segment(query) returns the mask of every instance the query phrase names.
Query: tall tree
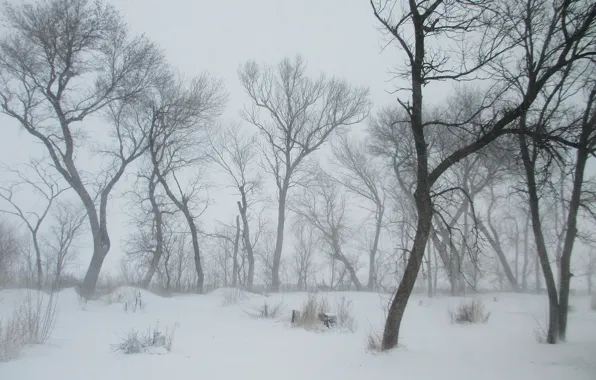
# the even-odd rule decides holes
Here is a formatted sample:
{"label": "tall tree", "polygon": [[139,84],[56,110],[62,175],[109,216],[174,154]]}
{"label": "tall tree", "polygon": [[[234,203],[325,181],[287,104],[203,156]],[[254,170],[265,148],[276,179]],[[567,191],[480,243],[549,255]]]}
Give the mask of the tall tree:
{"label": "tall tree", "polygon": [[284,232],[286,217],[286,206],[289,190],[302,180],[304,162],[310,155],[321,147],[336,129],[361,122],[367,117],[370,109],[367,89],[352,87],[342,80],[335,78],[328,79],[324,74],[312,80],[306,73],[307,64],[298,56],[293,59],[285,58],[275,67],[261,66],[251,60],[239,68],[240,80],[252,103],[250,107],[245,107],[243,118],[256,127],[262,136],[262,148],[265,169],[272,175],[276,185],[278,206],[275,249],[273,254],[271,287],[273,291],[279,291],[281,284],[279,274],[284,238]]}
{"label": "tall tree", "polygon": [[[36,256],[37,282],[38,289],[42,289],[44,282],[42,248],[40,245],[40,230],[44,222],[56,200],[62,193],[69,189],[61,184],[56,174],[49,165],[44,165],[44,163],[36,160],[32,160],[22,169],[9,169],[8,171],[16,174],[20,179],[9,185],[0,187],[0,199],[3,199],[9,206],[4,209],[0,209],[0,213],[6,213],[18,217],[25,225],[31,236],[34,251]],[[44,200],[39,210],[31,210],[16,199],[15,195],[23,190],[23,186],[27,187],[38,198]],[[25,170],[30,170],[33,175],[26,173]]]}
{"label": "tall tree", "polygon": [[321,239],[325,242],[330,253],[330,258],[334,261],[340,262],[349,274],[349,278],[359,292],[364,289],[356,273],[355,263],[346,255],[345,248],[346,243],[349,239],[350,232],[346,212],[346,196],[342,192],[339,185],[326,173],[320,171],[315,174],[315,180],[309,186],[304,188],[302,194],[292,204],[292,209],[296,214],[300,222],[307,223],[318,232]]}
{"label": "tall tree", "polygon": [[246,287],[248,291],[252,291],[254,284],[255,263],[254,248],[251,240],[250,225],[249,221],[250,217],[249,211],[259,199],[257,198],[260,194],[262,186],[261,177],[255,166],[257,152],[257,141],[256,136],[243,134],[238,125],[224,129],[210,140],[211,150],[210,156],[213,162],[223,170],[237,192],[240,198],[237,202],[238,209],[242,223],[242,238],[243,246],[247,253],[248,271]]}
{"label": "tall tree", "polygon": [[[164,82],[142,110],[142,117],[149,119],[151,127],[148,135],[149,145],[149,156],[157,178],[167,196],[184,217],[191,237],[197,280],[196,292],[203,293],[204,277],[199,240],[198,218],[208,205],[199,193],[208,185],[204,171],[204,165],[209,153],[208,147],[204,142],[216,117],[220,115],[227,97],[223,92],[221,83],[206,74],[190,80],[173,76]],[[181,173],[186,169],[191,169],[195,172],[185,184],[179,180]]]}
{"label": "tall tree", "polygon": [[[552,78],[577,60],[589,57],[586,51],[592,42],[591,35],[596,15],[596,4],[568,1],[545,4],[531,0],[522,2],[463,1],[370,0],[374,15],[388,34],[405,54],[407,62],[400,74],[409,81],[409,100],[397,99],[407,113],[415,147],[416,177],[414,196],[418,218],[415,235],[405,273],[393,298],[388,314],[381,347],[386,350],[398,345],[399,330],[405,309],[418,275],[431,229],[433,212],[432,190],[438,179],[457,162],[487,146],[501,135],[513,132],[508,127],[529,108]],[[509,78],[490,86],[479,107],[472,115],[474,119],[481,113],[480,122],[469,123],[473,118],[449,120],[430,120],[425,115],[423,105],[423,88],[433,82],[481,79],[490,77],[490,73]],[[467,138],[459,142],[450,153],[435,165],[429,168],[429,148],[426,137],[428,129],[437,127],[456,129],[466,132]],[[505,98],[516,83],[525,89],[522,96]],[[516,34],[520,25],[531,26],[533,33],[523,33],[522,39]],[[529,11],[537,7],[549,8],[538,14]],[[546,16],[546,25],[541,23]]]}
{"label": "tall tree", "polygon": [[[86,209],[93,240],[93,255],[82,285],[83,295],[88,296],[93,293],[103,262],[111,246],[108,230],[107,209],[109,195],[124,173],[128,165],[142,155],[146,147],[145,130],[121,121],[121,117],[146,89],[152,86],[161,73],[163,58],[161,52],[144,37],[130,37],[126,25],[114,8],[100,1],[92,2],[85,0],[53,0],[37,2],[33,4],[5,5],[2,11],[8,29],[0,41],[0,106],[3,112],[18,122],[22,128],[42,144],[47,151],[55,168],[78,195]],[[83,123],[93,115],[105,116],[110,124],[112,140],[102,152],[107,156],[108,166],[97,176],[102,178],[97,194],[92,194],[91,187],[79,160],[86,134],[91,132]]]}
{"label": "tall tree", "polygon": [[374,162],[374,157],[367,151],[365,142],[358,143],[350,141],[346,136],[342,136],[337,144],[333,144],[333,156],[341,168],[340,174],[335,178],[352,194],[368,202],[371,206],[363,206],[373,217],[374,229],[372,241],[368,248],[369,260],[369,272],[367,288],[370,292],[377,286],[376,271],[376,262],[382,232],[385,220],[385,209],[387,197],[385,175]]}

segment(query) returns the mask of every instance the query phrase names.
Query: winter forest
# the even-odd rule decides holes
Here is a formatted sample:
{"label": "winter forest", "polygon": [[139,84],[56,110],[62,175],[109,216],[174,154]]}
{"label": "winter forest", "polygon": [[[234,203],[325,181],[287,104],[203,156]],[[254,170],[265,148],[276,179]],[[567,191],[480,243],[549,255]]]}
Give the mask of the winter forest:
{"label": "winter forest", "polygon": [[[369,350],[389,351],[417,338],[408,334],[407,315],[414,309],[436,302],[485,299],[462,304],[450,316],[457,324],[461,313],[478,314],[487,326],[498,321],[498,311],[483,312],[485,306],[500,305],[504,299],[534,302],[541,316],[529,321],[541,343],[573,345],[572,329],[577,319],[595,333],[596,287],[596,169],[596,3],[583,0],[370,0],[359,17],[374,27],[376,54],[390,54],[391,62],[378,73],[379,83],[359,83],[349,77],[320,69],[315,58],[281,46],[275,59],[262,59],[257,52],[235,65],[235,76],[222,78],[199,66],[189,74],[170,61],[166,48],[130,26],[119,2],[76,0],[14,1],[3,3],[0,42],[0,108],[4,140],[2,158],[17,154],[25,160],[3,162],[0,171],[0,293],[18,289],[44,298],[28,302],[38,319],[33,345],[50,340],[61,319],[61,300],[70,288],[89,313],[115,289],[136,289],[122,301],[127,313],[142,307],[142,297],[156,297],[147,307],[188,297],[184,305],[218,294],[229,304],[255,303],[253,297],[303,297],[326,326],[346,320],[351,300],[383,301],[373,333],[366,332]],[[283,307],[264,300],[258,310],[260,317],[289,319],[306,318],[310,307]],[[25,331],[0,300],[0,346],[8,344],[10,332]],[[324,310],[320,294],[343,298],[335,315]],[[201,39],[216,36],[195,36],[187,48],[206,56],[218,52],[201,52]],[[385,102],[372,95],[369,85],[383,90]],[[594,333],[583,349],[596,354]],[[445,303],[434,313],[445,319]],[[585,311],[585,317],[572,317],[577,308]],[[537,345],[530,330],[529,347]],[[351,28],[337,21],[333,28]],[[16,366],[12,378],[21,378]],[[164,342],[174,339],[166,332]]]}

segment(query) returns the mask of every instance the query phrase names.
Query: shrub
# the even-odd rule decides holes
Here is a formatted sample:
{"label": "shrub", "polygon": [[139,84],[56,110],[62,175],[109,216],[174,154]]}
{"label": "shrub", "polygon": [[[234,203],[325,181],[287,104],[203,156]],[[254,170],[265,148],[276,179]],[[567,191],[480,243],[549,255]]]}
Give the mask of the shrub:
{"label": "shrub", "polygon": [[337,320],[339,327],[345,328],[352,332],[356,332],[357,325],[352,313],[353,305],[352,301],[345,298],[343,295],[339,300],[337,304],[336,312]]}
{"label": "shrub", "polygon": [[[298,312],[296,319],[293,324],[296,327],[308,329],[318,329],[324,327],[324,321],[323,314],[329,314],[330,308],[327,298],[323,297],[319,297],[315,294],[309,294],[307,301]],[[336,306],[336,314],[331,316],[331,318],[327,321],[331,323],[328,327],[333,325],[347,329],[353,333],[356,329],[356,323],[352,313],[352,302],[341,296]]]}
{"label": "shrub", "polygon": [[371,331],[368,336],[367,341],[367,349],[370,351],[377,352],[381,352],[382,350],[382,337],[380,333],[375,332]]}
{"label": "shrub", "polygon": [[55,325],[56,307],[56,298],[52,292],[46,302],[41,294],[34,300],[30,291],[18,307],[14,310],[11,316],[5,320],[0,320],[0,362],[6,361],[16,358],[26,345],[37,344],[44,344],[48,340]]}
{"label": "shrub", "polygon": [[159,323],[157,323],[154,329],[148,328],[145,332],[141,332],[134,329],[130,331],[126,337],[122,339],[122,341],[114,346],[114,351],[120,351],[126,354],[149,353],[163,353],[171,351],[175,331],[179,325],[176,323],[173,328],[166,328],[163,332],[160,330]]}
{"label": "shrub", "polygon": [[460,304],[455,310],[450,310],[449,312],[451,323],[464,324],[470,324],[487,323],[491,313],[485,311],[485,307],[481,300],[473,300],[472,301],[465,303]]}
{"label": "shrub", "polygon": [[224,290],[223,295],[223,306],[228,306],[236,304],[248,298],[245,292],[242,290],[238,288],[229,288]]}
{"label": "shrub", "polygon": [[320,298],[315,294],[310,293],[306,302],[304,303],[297,316],[296,320],[294,322],[294,326],[307,329],[313,329],[321,326],[321,322],[318,315],[322,313],[328,313],[328,302],[326,298]]}
{"label": "shrub", "polygon": [[251,310],[246,312],[246,313],[254,318],[265,319],[276,319],[282,314],[285,309],[285,304],[281,301],[273,305],[269,305],[267,301],[264,301],[262,305],[258,306],[254,306]]}
{"label": "shrub", "polygon": [[547,338],[548,334],[547,330],[544,326],[548,326],[548,320],[545,325],[541,324],[535,316],[533,316],[534,320],[535,320],[536,326],[533,331],[535,339],[538,343],[543,344],[547,343]]}

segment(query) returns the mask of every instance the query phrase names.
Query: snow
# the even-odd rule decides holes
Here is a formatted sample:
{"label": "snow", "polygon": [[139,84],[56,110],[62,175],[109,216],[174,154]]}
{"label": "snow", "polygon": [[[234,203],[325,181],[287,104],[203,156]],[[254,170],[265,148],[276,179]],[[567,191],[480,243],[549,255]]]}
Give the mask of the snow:
{"label": "snow", "polygon": [[[58,379],[62,380],[151,379],[260,379],[310,379],[378,379],[503,380],[596,379],[596,312],[590,310],[590,299],[586,296],[572,297],[573,310],[569,319],[569,342],[558,345],[538,344],[534,335],[537,320],[544,325],[547,302],[545,296],[509,294],[486,294],[470,297],[482,298],[491,316],[487,324],[461,326],[449,324],[448,310],[458,305],[462,299],[447,297],[428,299],[419,295],[410,300],[401,331],[401,348],[388,353],[374,353],[366,350],[368,334],[382,327],[387,296],[373,293],[326,293],[331,306],[342,296],[353,301],[353,310],[358,324],[356,332],[336,331],[315,332],[290,327],[289,320],[292,309],[299,309],[309,296],[305,293],[290,293],[265,296],[251,294],[237,304],[224,306],[225,289],[205,295],[179,295],[163,298],[142,290],[121,287],[113,295],[83,304],[72,288],[59,293],[56,327],[48,344],[28,348],[18,359],[0,365],[0,379]],[[114,351],[114,346],[133,329],[144,331],[157,324],[163,328],[177,325],[171,353],[159,348],[148,353],[127,355]],[[271,305],[282,300],[287,306],[280,320],[254,319],[246,311],[266,301]],[[25,292],[6,289],[0,292],[0,314],[7,313]],[[124,304],[140,292],[144,307],[136,312],[124,311]]]}

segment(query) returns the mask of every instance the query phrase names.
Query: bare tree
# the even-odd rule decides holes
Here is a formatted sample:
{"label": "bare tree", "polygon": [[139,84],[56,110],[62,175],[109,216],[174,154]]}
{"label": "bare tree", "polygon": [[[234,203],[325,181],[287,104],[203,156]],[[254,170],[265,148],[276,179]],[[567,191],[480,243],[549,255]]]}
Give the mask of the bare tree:
{"label": "bare tree", "polygon": [[333,146],[334,157],[344,170],[336,179],[352,194],[368,202],[372,207],[362,207],[371,213],[374,224],[374,231],[372,241],[368,248],[369,258],[369,272],[367,288],[371,292],[377,285],[376,272],[375,268],[378,250],[385,219],[385,208],[387,196],[386,188],[385,173],[375,164],[373,156],[369,154],[365,142],[358,143],[349,141],[347,137],[342,136],[337,144]]}
{"label": "bare tree", "polygon": [[366,118],[370,109],[367,89],[351,87],[344,81],[335,78],[327,79],[323,74],[313,80],[306,75],[306,63],[298,56],[293,59],[286,58],[274,67],[262,67],[251,60],[240,67],[239,72],[240,80],[252,103],[251,107],[246,107],[243,113],[245,120],[257,127],[263,138],[262,148],[265,168],[274,178],[276,186],[278,203],[276,241],[273,257],[271,286],[273,291],[280,291],[279,269],[283,248],[286,206],[289,190],[301,181],[302,169],[305,159],[322,146],[336,129],[361,122]]}
{"label": "bare tree", "polygon": [[[596,146],[596,85],[591,77],[586,83],[583,74],[574,79],[572,70],[567,70],[537,112],[536,120],[527,114],[520,118],[520,130],[534,130],[547,134],[561,135],[561,130],[565,129],[577,147],[575,157],[570,165],[573,175],[573,182],[567,207],[565,227],[561,237],[563,243],[561,253],[555,252],[555,258],[559,263],[559,289],[557,290],[555,277],[552,271],[540,209],[540,200],[541,188],[550,176],[550,165],[552,157],[563,158],[566,152],[556,152],[556,148],[533,141],[529,141],[524,135],[520,135],[520,146],[531,213],[533,230],[549,298],[549,326],[546,339],[550,343],[555,343],[559,340],[566,340],[567,319],[571,276],[571,255],[578,233],[578,225],[577,221],[582,201],[582,191],[587,160],[594,153]],[[576,80],[587,88],[584,109],[580,112],[576,112],[577,116],[569,121],[569,114],[573,111],[565,106],[565,100],[570,99],[573,94]]]}
{"label": "bare tree", "polygon": [[[99,1],[75,0],[69,1],[53,0],[33,4],[5,5],[2,12],[8,29],[0,42],[0,105],[2,110],[45,147],[55,168],[78,195],[86,208],[93,238],[93,255],[82,285],[84,295],[89,296],[94,290],[102,264],[110,248],[107,224],[107,205],[109,194],[124,173],[127,166],[142,154],[146,146],[143,131],[121,122],[120,115],[143,91],[152,85],[161,72],[163,57],[159,50],[144,37],[131,38],[124,23],[114,8]],[[100,175],[102,183],[97,194],[99,205],[95,203],[96,197],[90,192],[89,181],[77,160],[77,153],[85,140],[86,130],[81,128],[81,122],[103,112],[107,115],[115,142],[107,147],[109,165]]]}
{"label": "bare tree", "polygon": [[17,272],[17,267],[22,251],[22,245],[15,228],[4,219],[0,219],[0,288],[8,285],[15,280],[12,276]]}
{"label": "bare tree", "polygon": [[242,223],[242,240],[243,246],[247,253],[248,269],[248,274],[246,287],[248,291],[252,291],[254,284],[255,261],[249,221],[250,217],[249,212],[254,203],[259,201],[258,197],[261,191],[262,183],[260,175],[255,167],[257,152],[257,140],[255,135],[244,135],[240,130],[238,124],[224,130],[214,138],[210,140],[212,151],[211,158],[226,174],[226,175],[241,199],[236,202]]}
{"label": "bare tree", "polygon": [[63,272],[76,256],[75,243],[84,231],[84,224],[86,217],[85,209],[79,205],[68,202],[58,202],[56,209],[53,215],[54,222],[50,230],[50,235],[45,239],[45,246],[48,250],[48,263],[53,269],[52,290],[60,289]]}
{"label": "bare tree", "polygon": [[[4,186],[0,187],[0,198],[8,203],[8,208],[0,210],[0,213],[6,213],[17,217],[24,223],[31,236],[32,243],[36,257],[37,281],[38,290],[43,286],[43,264],[42,250],[40,246],[40,230],[56,199],[69,188],[62,185],[57,177],[48,166],[39,161],[31,160],[25,169],[8,169],[7,171],[11,172],[17,175],[19,179],[8,186]],[[14,196],[22,191],[32,191],[32,194],[42,199],[43,204],[39,205],[39,211],[26,210],[21,203]],[[29,170],[34,174],[32,176],[24,171]]]}
{"label": "bare tree", "polygon": [[315,232],[315,228],[307,223],[302,223],[299,221],[293,224],[293,231],[295,239],[294,248],[294,253],[292,265],[296,278],[298,291],[304,291],[308,290],[309,280],[314,274],[315,268],[313,261],[315,254],[315,250],[319,244],[319,240],[316,236]]}
{"label": "bare tree", "polygon": [[[165,193],[174,205],[183,215],[188,227],[192,243],[197,279],[197,292],[203,293],[204,276],[201,260],[197,219],[204,211],[208,204],[200,194],[207,186],[204,164],[208,154],[207,146],[201,145],[205,138],[205,133],[209,133],[209,128],[214,119],[219,116],[224,105],[226,97],[222,90],[221,82],[206,75],[202,75],[189,81],[172,77],[165,81],[144,110],[146,117],[152,121],[149,136],[149,155],[157,177]],[[186,184],[179,182],[180,174],[187,169],[192,169],[195,173]]]}
{"label": "bare tree", "polygon": [[320,170],[315,174],[316,178],[308,187],[303,188],[303,193],[291,204],[292,210],[296,214],[299,221],[307,223],[315,229],[326,244],[329,250],[331,258],[335,261],[341,262],[349,274],[349,278],[359,292],[364,289],[356,273],[355,263],[345,254],[345,244],[348,239],[350,232],[346,215],[346,197],[340,190],[339,185],[327,174]]}
{"label": "bare tree", "polygon": [[[420,1],[370,0],[374,15],[387,33],[405,53],[407,63],[399,73],[411,83],[407,90],[411,96],[410,101],[398,99],[408,116],[416,152],[416,185],[413,193],[418,217],[416,232],[405,273],[393,299],[387,318],[382,345],[385,350],[393,348],[397,345],[401,321],[420,268],[431,229],[433,211],[431,195],[433,186],[446,171],[459,161],[483,148],[502,135],[511,132],[507,127],[522,115],[537,98],[544,87],[556,74],[565,70],[571,63],[589,56],[586,50],[591,40],[591,32],[596,16],[596,6],[566,1],[554,4],[539,3],[529,0],[523,4],[519,2],[465,1]],[[503,81],[492,86],[473,116],[493,110],[481,118],[481,122],[469,123],[470,118],[451,120],[426,120],[423,108],[423,87],[437,81],[451,81],[481,79],[492,72],[509,77],[512,81]],[[468,138],[460,142],[448,155],[432,168],[429,167],[429,147],[426,140],[426,130],[434,126],[463,130]],[[523,95],[507,102],[500,102],[514,83],[519,83],[524,89]],[[516,34],[519,25],[530,26],[533,33],[523,33],[523,38]],[[518,58],[511,54],[518,46],[523,51]],[[529,12],[538,6],[545,10],[539,14]],[[546,18],[547,22],[542,25],[538,16]]]}

